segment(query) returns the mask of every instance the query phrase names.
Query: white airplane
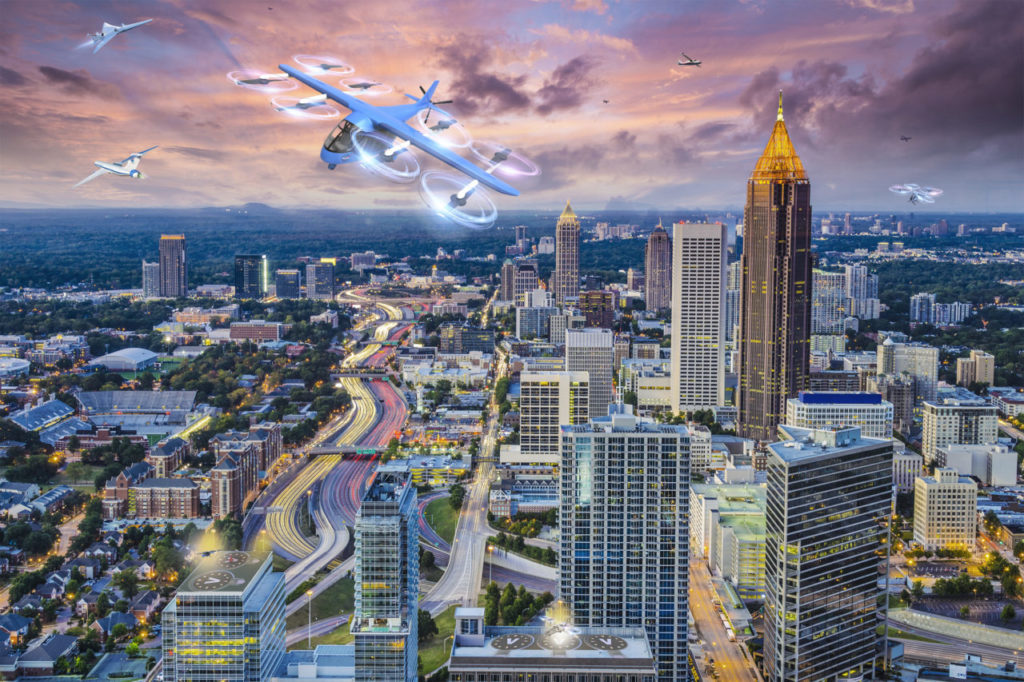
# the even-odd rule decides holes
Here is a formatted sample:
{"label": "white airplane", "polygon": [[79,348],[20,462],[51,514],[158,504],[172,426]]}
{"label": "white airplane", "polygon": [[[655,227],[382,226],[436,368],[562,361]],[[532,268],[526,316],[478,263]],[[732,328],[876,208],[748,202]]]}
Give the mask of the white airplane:
{"label": "white airplane", "polygon": [[684,53],[681,53],[681,56],[677,62],[677,65],[682,66],[694,66],[701,67],[702,61],[695,59],[690,57]]}
{"label": "white airplane", "polygon": [[112,163],[100,161],[95,161],[93,164],[99,168],[89,176],[77,183],[74,187],[80,186],[96,178],[106,174],[112,174],[131,177],[137,179],[142,179],[146,177],[142,172],[137,169],[143,155],[150,151],[158,147],[155,146],[140,152],[132,153],[128,158],[116,163]]}
{"label": "white airplane", "polygon": [[[129,24],[124,24],[117,26],[104,22],[99,33],[92,34],[88,34],[89,39],[94,46],[93,55],[97,52],[104,46],[114,37],[119,34],[146,24],[152,21],[152,18],[135,23]],[[91,42],[86,42],[82,46],[88,46]]]}

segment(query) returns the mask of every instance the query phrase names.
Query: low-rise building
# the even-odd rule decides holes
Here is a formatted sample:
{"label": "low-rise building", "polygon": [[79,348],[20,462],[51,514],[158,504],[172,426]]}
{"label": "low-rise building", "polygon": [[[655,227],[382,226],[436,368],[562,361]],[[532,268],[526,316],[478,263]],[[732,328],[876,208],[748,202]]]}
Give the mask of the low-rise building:
{"label": "low-rise building", "polygon": [[766,488],[761,485],[724,485],[692,484],[690,488],[690,540],[693,556],[706,559],[712,572],[731,582],[743,600],[758,600],[764,598],[765,562],[765,520]]}
{"label": "low-rise building", "polygon": [[914,517],[914,541],[927,550],[952,548],[974,550],[976,539],[977,515],[977,484],[972,478],[959,475],[956,470],[948,468],[938,468],[933,476],[918,477],[915,484]]}
{"label": "low-rise building", "polygon": [[950,444],[937,448],[936,465],[953,469],[963,476],[972,476],[978,479],[983,486],[1015,486],[1017,482],[1017,453],[1000,444],[984,445]]}
{"label": "low-rise building", "polygon": [[951,444],[996,444],[998,436],[998,419],[996,407],[988,403],[985,399],[957,386],[955,389],[940,392],[936,400],[924,402],[923,419],[922,452],[927,463],[933,463],[938,456],[938,448]]}
{"label": "low-rise building", "polygon": [[837,429],[858,426],[865,438],[892,438],[894,406],[876,393],[862,392],[823,392],[801,391],[798,398],[787,399],[786,425],[812,429]]}
{"label": "low-rise building", "polygon": [[200,517],[199,488],[192,480],[185,478],[148,478],[133,488],[136,518],[153,519],[172,519],[195,518]]}

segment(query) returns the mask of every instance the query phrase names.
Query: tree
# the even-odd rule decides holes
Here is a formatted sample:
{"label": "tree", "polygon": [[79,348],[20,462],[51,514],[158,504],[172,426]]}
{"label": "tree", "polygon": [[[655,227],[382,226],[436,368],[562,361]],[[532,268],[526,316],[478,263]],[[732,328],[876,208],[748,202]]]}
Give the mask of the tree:
{"label": "tree", "polygon": [[132,641],[126,648],[126,653],[128,657],[133,658],[139,656],[140,648],[139,643]]}
{"label": "tree", "polygon": [[458,510],[462,508],[465,496],[465,487],[461,484],[457,483],[451,486],[448,501],[452,508]]}
{"label": "tree", "polygon": [[418,613],[418,641],[422,642],[438,634],[438,628],[433,618],[428,611],[419,608]]}
{"label": "tree", "polygon": [[128,629],[126,623],[117,623],[113,628],[111,632],[111,636],[115,639],[119,639],[124,636],[128,633]]}
{"label": "tree", "polygon": [[924,590],[923,580],[915,580],[912,587],[911,592],[914,600],[919,600],[923,599],[925,593]]}
{"label": "tree", "polygon": [[1003,608],[1001,612],[1000,616],[1003,621],[1010,621],[1015,617],[1016,613],[1013,605],[1008,603]]}
{"label": "tree", "polygon": [[435,568],[436,564],[436,560],[434,554],[430,551],[425,551],[421,559],[421,565],[423,569],[428,570]]}
{"label": "tree", "polygon": [[112,581],[115,586],[119,589],[129,598],[134,597],[138,591],[138,577],[134,570],[122,570],[115,574]]}
{"label": "tree", "polygon": [[961,618],[966,619],[970,616],[970,610],[968,606],[965,605],[960,608],[959,613]]}
{"label": "tree", "polygon": [[990,510],[985,513],[983,520],[983,524],[987,532],[991,535],[995,535],[1002,526],[1001,522],[996,514],[994,510]]}
{"label": "tree", "polygon": [[638,406],[638,398],[636,392],[630,390],[626,390],[623,394],[623,402],[626,404],[632,405],[635,411]]}

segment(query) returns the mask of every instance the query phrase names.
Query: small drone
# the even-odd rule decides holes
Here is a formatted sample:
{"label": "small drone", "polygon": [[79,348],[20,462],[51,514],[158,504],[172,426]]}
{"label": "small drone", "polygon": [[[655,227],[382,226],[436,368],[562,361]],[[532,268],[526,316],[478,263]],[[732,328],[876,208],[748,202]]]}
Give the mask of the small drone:
{"label": "small drone", "polygon": [[935,198],[943,193],[941,189],[929,187],[923,187],[916,184],[908,183],[909,184],[894,185],[889,188],[890,191],[901,195],[909,195],[909,200],[911,204],[926,203],[935,203]]}

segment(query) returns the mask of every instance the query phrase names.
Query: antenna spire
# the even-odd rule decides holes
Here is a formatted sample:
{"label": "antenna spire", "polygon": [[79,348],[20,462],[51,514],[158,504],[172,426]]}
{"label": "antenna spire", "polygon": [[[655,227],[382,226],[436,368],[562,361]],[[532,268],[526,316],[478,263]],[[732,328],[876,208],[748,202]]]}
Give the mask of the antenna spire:
{"label": "antenna spire", "polygon": [[777,121],[784,121],[783,114],[783,93],[780,88],[779,95],[779,103],[778,108]]}

